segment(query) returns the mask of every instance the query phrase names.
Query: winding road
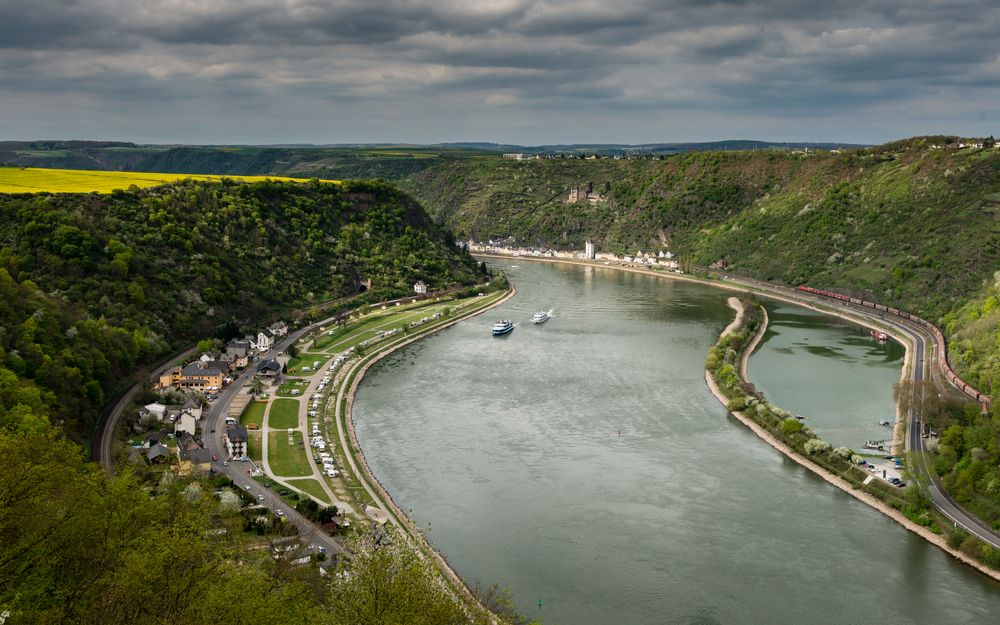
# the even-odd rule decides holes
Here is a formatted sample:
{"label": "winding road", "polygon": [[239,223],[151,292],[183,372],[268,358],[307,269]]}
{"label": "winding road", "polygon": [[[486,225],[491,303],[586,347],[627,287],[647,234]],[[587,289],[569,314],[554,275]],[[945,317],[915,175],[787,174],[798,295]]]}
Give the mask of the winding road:
{"label": "winding road", "polygon": [[[225,467],[221,461],[212,462],[212,470],[227,475],[238,487],[247,491],[259,499],[261,504],[273,510],[282,510],[287,522],[296,526],[304,540],[325,547],[328,553],[343,554],[348,553],[335,539],[319,530],[317,526],[289,506],[277,493],[252,480],[245,472],[249,463],[234,462]],[[251,364],[230,384],[218,393],[218,398],[206,409],[201,425],[205,448],[220,459],[228,457],[228,452],[222,437],[224,418],[234,397],[253,376],[257,369]],[[108,471],[114,471],[113,443],[118,422],[125,408],[140,389],[140,385],[136,384],[122,394],[106,414],[92,445],[92,456]],[[302,336],[316,327],[333,322],[337,317],[330,317],[290,333],[269,352],[261,356],[262,360],[284,351]],[[160,373],[172,367],[175,362],[197,352],[196,346],[165,359],[166,364],[155,367],[149,379],[157,379]]]}
{"label": "winding road", "polygon": [[[845,302],[831,300],[794,290],[758,282],[735,276],[725,276],[726,281],[743,286],[765,295],[772,295],[785,300],[804,302],[824,308],[838,308],[868,326],[876,328],[886,325],[899,339],[904,337],[911,343],[913,359],[910,374],[914,384],[935,378],[928,362],[937,363],[936,357],[927,358],[927,345],[935,349],[936,342],[923,326],[890,314],[881,314],[869,308]],[[921,435],[919,407],[913,401],[906,419],[906,450],[911,453],[911,467],[920,471],[933,504],[958,527],[1000,550],[1000,535],[955,501],[944,489],[928,462]]]}

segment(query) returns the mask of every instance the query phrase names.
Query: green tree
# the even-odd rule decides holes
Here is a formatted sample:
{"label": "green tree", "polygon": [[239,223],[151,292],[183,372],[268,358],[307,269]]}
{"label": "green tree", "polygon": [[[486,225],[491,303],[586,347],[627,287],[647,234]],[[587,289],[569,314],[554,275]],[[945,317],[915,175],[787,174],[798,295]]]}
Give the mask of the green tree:
{"label": "green tree", "polygon": [[441,583],[430,559],[418,557],[410,546],[400,541],[379,546],[366,538],[356,546],[354,557],[341,565],[342,575],[335,575],[331,584],[329,612],[331,625],[456,625],[467,622],[464,612],[451,598]]}
{"label": "green tree", "polygon": [[788,417],[782,421],[781,429],[784,434],[789,435],[800,433],[803,429],[802,423],[797,419],[793,417]]}

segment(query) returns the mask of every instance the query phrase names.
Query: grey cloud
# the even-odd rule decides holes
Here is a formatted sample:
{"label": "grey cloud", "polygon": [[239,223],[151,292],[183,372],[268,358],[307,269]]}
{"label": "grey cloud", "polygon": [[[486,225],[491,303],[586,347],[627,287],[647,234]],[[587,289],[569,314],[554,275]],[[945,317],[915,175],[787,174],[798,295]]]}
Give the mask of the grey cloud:
{"label": "grey cloud", "polygon": [[[11,136],[40,124],[30,99],[65,99],[67,120],[83,100],[92,111],[114,111],[125,126],[142,128],[139,117],[174,119],[180,110],[227,118],[217,132],[234,132],[229,141],[261,141],[256,132],[286,142],[290,121],[272,122],[294,110],[303,124],[362,133],[396,132],[391,140],[432,141],[447,138],[428,134],[446,129],[451,140],[481,135],[485,119],[500,140],[531,126],[558,133],[573,125],[634,131],[644,121],[692,119],[690,126],[746,136],[756,128],[780,126],[832,119],[848,111],[866,124],[846,124],[844,133],[871,131],[867,116],[884,116],[887,137],[825,136],[816,139],[877,140],[894,136],[892,128],[911,128],[905,110],[919,110],[925,120],[939,107],[941,124],[948,121],[949,109],[940,105],[942,89],[962,90],[964,108],[990,111],[1000,83],[1000,7],[990,0],[831,0],[827,2],[726,0],[710,1],[484,0],[8,0],[0,4],[0,134]],[[185,129],[167,127],[136,140],[173,141]],[[984,129],[992,117],[969,113]],[[538,137],[537,141],[558,142],[573,137]],[[425,120],[418,128],[406,124],[409,119]],[[715,126],[704,120],[713,114],[720,120]],[[629,120],[615,119],[628,110]]]}

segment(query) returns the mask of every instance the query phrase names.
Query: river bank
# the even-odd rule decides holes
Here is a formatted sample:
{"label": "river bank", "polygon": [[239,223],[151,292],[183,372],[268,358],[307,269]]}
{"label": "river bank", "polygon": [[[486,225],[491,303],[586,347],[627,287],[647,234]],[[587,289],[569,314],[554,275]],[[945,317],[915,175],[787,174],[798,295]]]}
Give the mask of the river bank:
{"label": "river bank", "polygon": [[444,323],[381,351],[367,360],[357,362],[345,377],[345,381],[353,376],[347,393],[343,396],[344,406],[343,419],[336,417],[338,428],[342,422],[346,430],[347,440],[343,441],[345,452],[359,480],[363,480],[363,485],[374,489],[382,503],[387,507],[391,521],[420,545],[422,551],[431,556],[442,573],[455,588],[465,593],[466,598],[479,603],[466,583],[454,570],[448,561],[429,541],[417,525],[397,504],[384,486],[371,469],[358,441],[353,416],[353,406],[360,384],[371,367],[391,354],[420,340],[467,319],[480,315],[506,302],[517,294],[516,286],[510,284],[509,292],[494,302]]}
{"label": "river bank", "polygon": [[[868,493],[855,487],[852,483],[832,473],[803,456],[752,419],[741,409],[728,411],[756,435],[782,454],[819,477],[828,483],[878,511],[945,552],[957,560],[1000,582],[1000,573],[971,558],[960,551],[949,546],[944,537],[919,524],[915,523],[898,510]],[[749,357],[760,343],[764,336],[768,324],[767,313],[763,309],[763,319],[740,356],[739,377],[744,381],[748,380],[747,369]],[[705,379],[710,391],[723,406],[727,406],[729,401],[718,385],[711,371],[706,370]],[[720,339],[733,330],[733,324],[740,329],[745,313],[742,305],[733,305],[730,301],[730,305],[736,312],[736,320],[720,335]]]}

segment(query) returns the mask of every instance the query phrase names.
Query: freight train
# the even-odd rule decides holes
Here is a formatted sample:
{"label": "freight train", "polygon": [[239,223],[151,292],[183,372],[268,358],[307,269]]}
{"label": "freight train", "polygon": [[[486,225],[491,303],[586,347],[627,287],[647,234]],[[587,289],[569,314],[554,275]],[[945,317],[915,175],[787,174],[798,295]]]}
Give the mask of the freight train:
{"label": "freight train", "polygon": [[985,412],[991,408],[991,397],[979,391],[964,381],[953,371],[948,360],[946,343],[942,332],[933,324],[913,314],[880,304],[858,298],[823,290],[817,289],[803,285],[798,287],[798,290],[817,295],[842,301],[846,303],[870,308],[906,319],[925,327],[932,334],[937,345],[938,363],[944,373],[947,380],[956,388],[972,399],[980,403]]}

